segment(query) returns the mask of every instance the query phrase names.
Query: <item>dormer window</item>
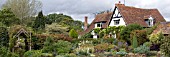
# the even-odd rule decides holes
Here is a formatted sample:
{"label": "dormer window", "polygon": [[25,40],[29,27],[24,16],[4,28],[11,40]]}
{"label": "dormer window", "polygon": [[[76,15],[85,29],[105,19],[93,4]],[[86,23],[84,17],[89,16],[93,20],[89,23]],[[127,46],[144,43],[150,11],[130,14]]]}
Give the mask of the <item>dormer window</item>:
{"label": "dormer window", "polygon": [[114,25],[119,25],[120,21],[120,19],[116,20],[112,20],[114,21]]}
{"label": "dormer window", "polygon": [[145,19],[145,21],[148,25],[150,27],[154,25],[154,18],[152,18],[151,16],[147,19]]}
{"label": "dormer window", "polygon": [[102,28],[103,24],[107,23],[105,22],[98,22],[96,23],[95,24],[95,28]]}

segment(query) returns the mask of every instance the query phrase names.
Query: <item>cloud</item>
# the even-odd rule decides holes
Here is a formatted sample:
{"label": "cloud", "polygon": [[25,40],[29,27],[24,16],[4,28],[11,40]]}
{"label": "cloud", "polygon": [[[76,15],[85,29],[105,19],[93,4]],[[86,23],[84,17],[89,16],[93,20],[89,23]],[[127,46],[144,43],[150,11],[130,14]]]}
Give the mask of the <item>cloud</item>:
{"label": "cloud", "polygon": [[[84,21],[84,16],[88,16],[89,18],[89,22],[91,22],[94,18],[93,12],[94,13],[102,11],[108,10],[112,8],[112,9],[114,8],[114,4],[117,3],[119,2],[117,1],[122,1],[120,2],[124,3],[124,0],[47,0],[49,1],[45,0],[42,0],[43,5],[43,9],[46,15],[47,14],[53,12],[58,12],[66,14],[72,16],[74,19]],[[170,20],[170,7],[167,6],[170,5],[170,4],[169,0],[125,0],[125,4],[128,6],[131,6],[143,8],[157,8],[166,19],[166,20]]]}
{"label": "cloud", "polygon": [[4,4],[6,0],[0,0],[0,10],[2,6]]}
{"label": "cloud", "polygon": [[[46,14],[53,13],[61,13],[72,16],[74,18],[72,19],[84,21],[84,16],[88,16],[89,18],[89,22],[91,22],[94,18],[94,14],[92,13],[94,13],[107,10],[115,8],[114,7],[115,3],[118,3],[118,1],[121,1],[121,3],[124,3],[124,0],[40,0],[43,4],[43,8],[42,9],[44,13],[44,14],[48,15]],[[127,6],[132,6],[142,8],[157,8],[164,17],[166,20],[170,21],[170,9],[169,4],[170,6],[170,1],[168,0],[125,0],[126,1],[125,4]],[[1,7],[5,0],[0,0],[0,7]]]}

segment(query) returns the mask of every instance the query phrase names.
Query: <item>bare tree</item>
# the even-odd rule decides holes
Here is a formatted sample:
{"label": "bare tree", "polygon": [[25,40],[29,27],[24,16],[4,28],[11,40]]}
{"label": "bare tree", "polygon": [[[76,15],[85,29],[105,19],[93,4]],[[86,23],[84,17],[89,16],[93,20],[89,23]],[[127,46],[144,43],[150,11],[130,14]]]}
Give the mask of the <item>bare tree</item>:
{"label": "bare tree", "polygon": [[3,8],[10,8],[13,13],[21,20],[21,23],[24,23],[23,21],[25,20],[23,19],[29,19],[29,17],[34,16],[41,10],[42,4],[39,0],[7,0],[5,4],[4,3]]}

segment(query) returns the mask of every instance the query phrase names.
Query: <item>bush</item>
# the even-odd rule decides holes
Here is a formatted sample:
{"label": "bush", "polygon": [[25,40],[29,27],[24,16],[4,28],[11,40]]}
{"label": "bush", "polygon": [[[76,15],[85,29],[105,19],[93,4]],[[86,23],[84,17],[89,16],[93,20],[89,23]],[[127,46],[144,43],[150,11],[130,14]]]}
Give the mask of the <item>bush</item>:
{"label": "bush", "polygon": [[120,49],[120,51],[115,53],[118,55],[123,56],[125,56],[127,54],[128,54],[125,49]]}
{"label": "bush", "polygon": [[162,52],[168,57],[170,57],[170,48],[169,50],[170,46],[170,36],[168,36],[164,38],[161,40],[162,43],[160,47],[161,52]]}
{"label": "bush", "polygon": [[9,39],[8,31],[6,27],[0,27],[0,45],[8,47]]}
{"label": "bush", "polygon": [[103,52],[109,49],[109,44],[107,43],[101,43],[103,44],[99,44],[94,47],[95,48],[97,52]]}
{"label": "bush", "polygon": [[138,46],[138,42],[136,36],[134,34],[133,41],[133,48],[137,48]]}
{"label": "bush", "polygon": [[19,54],[12,52],[11,52],[6,48],[8,47],[5,47],[1,46],[0,49],[0,57],[19,57]]}
{"label": "bush", "polygon": [[137,39],[138,43],[138,45],[144,45],[142,44],[146,42],[150,40],[147,38],[146,30],[135,30],[133,31],[132,31],[130,35],[131,39],[132,40],[134,36],[135,35]]}
{"label": "bush", "polygon": [[69,36],[73,38],[78,38],[78,33],[73,29],[72,28],[69,32]]}
{"label": "bush", "polygon": [[129,25],[124,28],[123,29],[120,33],[120,35],[121,39],[125,40],[130,46],[132,44],[130,38],[130,33],[135,30],[139,30],[143,29],[143,27],[137,24],[131,24]]}
{"label": "bush", "polygon": [[140,45],[140,47],[134,48],[134,53],[144,54],[148,54],[150,50],[150,47],[148,47],[145,45]]}
{"label": "bush", "polygon": [[32,51],[28,51],[24,53],[24,57],[41,57],[42,53],[42,51],[40,50],[30,50]]}

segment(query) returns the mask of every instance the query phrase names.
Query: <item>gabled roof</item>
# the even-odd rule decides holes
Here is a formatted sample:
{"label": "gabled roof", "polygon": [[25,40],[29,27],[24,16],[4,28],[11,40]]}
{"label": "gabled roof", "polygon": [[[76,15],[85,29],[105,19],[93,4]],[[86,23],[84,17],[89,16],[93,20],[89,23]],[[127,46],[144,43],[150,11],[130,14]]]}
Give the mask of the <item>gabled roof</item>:
{"label": "gabled roof", "polygon": [[123,4],[117,4],[116,3],[115,8],[118,8],[118,10],[121,14],[126,24],[127,25],[136,23],[142,25],[144,27],[149,27],[145,21],[146,18],[147,20],[150,16],[154,18],[155,22],[156,23],[161,22],[165,22],[165,20],[158,10],[156,9],[144,9],[138,8],[127,6],[126,6]]}
{"label": "gabled roof", "polygon": [[84,32],[80,33],[80,35],[86,34],[87,33],[94,29],[95,25],[95,23],[100,22],[107,22],[103,24],[102,28],[106,28],[108,25],[111,19],[113,12],[107,12],[109,13],[104,13],[96,15],[96,17],[95,18],[89,26]]}
{"label": "gabled roof", "polygon": [[[154,18],[154,23],[165,22],[165,20],[158,10],[156,9],[144,9],[138,8],[127,6],[126,6],[123,4],[115,4],[115,9],[117,8],[120,13],[122,16],[124,20],[126,25],[137,23],[135,24],[139,24],[144,27],[149,27],[145,21],[145,19],[148,19],[150,17]],[[112,16],[115,10],[113,12],[98,14],[98,16],[97,14],[95,18],[87,29],[82,33],[79,34],[82,35],[89,32],[94,29],[95,25],[95,23],[100,22],[106,22],[103,26],[102,28],[104,28],[108,27],[110,22],[112,18]]]}
{"label": "gabled roof", "polygon": [[170,22],[161,22],[157,27],[152,33],[152,34],[156,34],[160,32],[162,32],[162,34],[170,34]]}

